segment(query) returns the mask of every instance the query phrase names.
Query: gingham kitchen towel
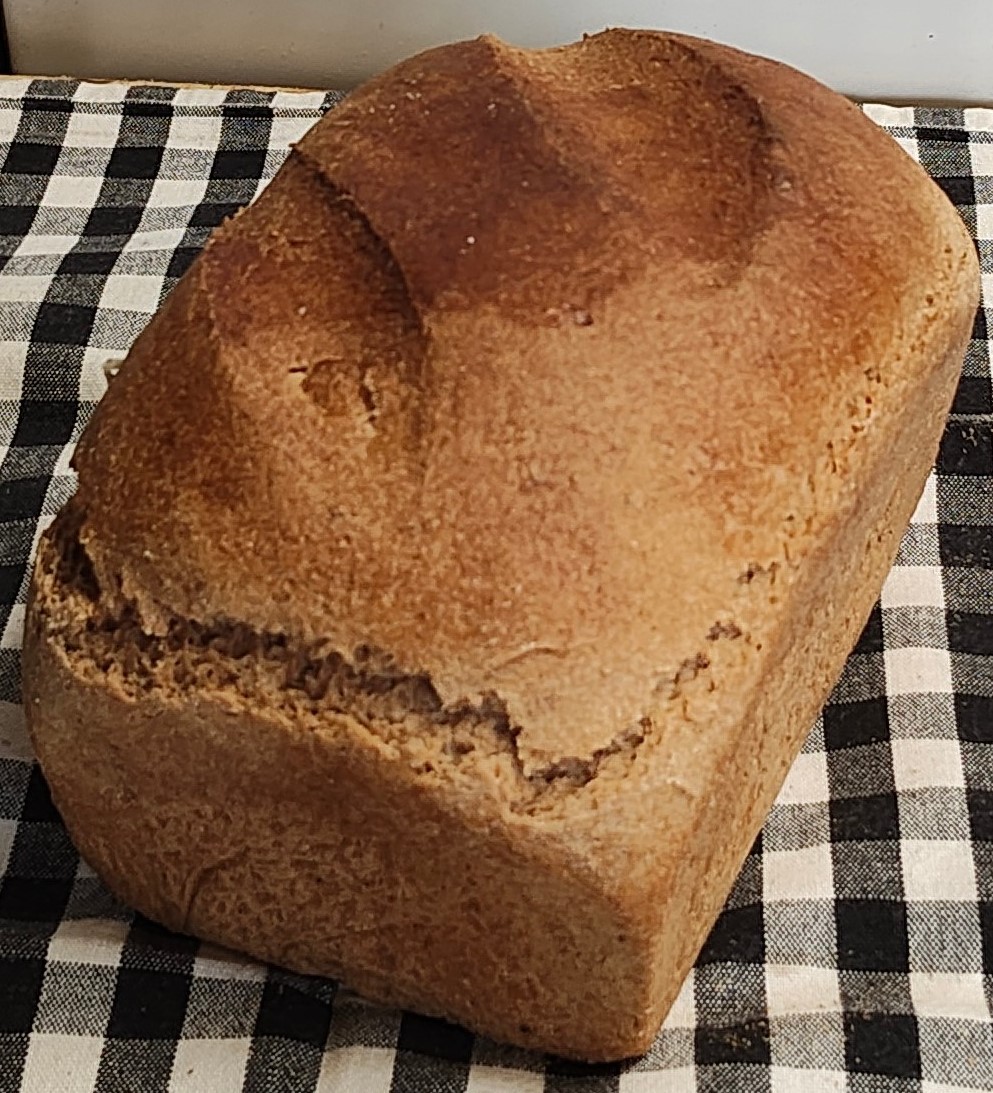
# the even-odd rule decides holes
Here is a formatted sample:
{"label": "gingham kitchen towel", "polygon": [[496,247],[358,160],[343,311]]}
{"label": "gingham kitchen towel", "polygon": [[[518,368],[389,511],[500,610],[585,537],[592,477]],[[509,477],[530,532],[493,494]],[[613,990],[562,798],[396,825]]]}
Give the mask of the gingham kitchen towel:
{"label": "gingham kitchen towel", "polygon": [[865,107],[934,176],[976,236],[986,290],[938,459],[882,598],[787,783],[689,980],[651,1051],[624,1065],[585,1067],[502,1047],[437,1021],[370,1006],[330,981],[290,975],[165,932],[115,902],[72,848],[31,755],[19,703],[19,655],[28,562],[38,535],[73,490],[69,455],[103,388],[102,363],[124,352],[220,220],[250,199],[273,174],[293,141],[336,100],[334,95],[183,89],[13,78],[0,87],[0,1093],[72,1091],[339,1091],[653,1093],[664,1091],[927,1091],[993,1089],[993,407],[989,328],[993,298],[993,111]]}

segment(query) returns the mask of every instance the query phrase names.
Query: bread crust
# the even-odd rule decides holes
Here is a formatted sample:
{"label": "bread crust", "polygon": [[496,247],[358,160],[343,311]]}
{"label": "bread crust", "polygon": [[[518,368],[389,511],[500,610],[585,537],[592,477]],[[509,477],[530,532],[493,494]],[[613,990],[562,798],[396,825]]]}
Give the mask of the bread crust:
{"label": "bread crust", "polygon": [[79,494],[40,547],[24,643],[28,720],[55,798],[84,854],[122,897],[159,920],[301,970],[335,973],[371,996],[446,1015],[504,1040],[589,1059],[619,1058],[647,1048],[706,934],[788,768],[875,599],[931,463],[970,329],[978,284],[975,252],[953,209],[919,168],[849,103],[788,68],[706,42],[652,32],[611,31],[556,50],[522,51],[488,38],[426,52],[370,83],[315,126],[259,201],[219,231],[134,346],[78,447]]}

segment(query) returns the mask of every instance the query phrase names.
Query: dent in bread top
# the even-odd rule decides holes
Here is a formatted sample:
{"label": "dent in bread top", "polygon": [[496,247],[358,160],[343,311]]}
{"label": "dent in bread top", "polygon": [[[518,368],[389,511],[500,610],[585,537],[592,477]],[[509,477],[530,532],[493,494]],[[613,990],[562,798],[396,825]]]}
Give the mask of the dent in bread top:
{"label": "dent in bread top", "polygon": [[749,572],[777,573],[786,598],[790,573],[821,533],[860,455],[858,435],[913,376],[898,373],[901,346],[926,306],[939,313],[968,246],[953,215],[920,170],[848,103],[791,70],[704,42],[649,32],[611,31],[559,49],[524,52],[487,38],[432,50],[375,79],[314,127],[255,206],[222,227],[135,346],[77,451],[86,540],[103,586],[136,600],[150,628],[168,612],[329,639],[345,652],[364,644],[387,651],[403,669],[428,673],[445,703],[495,694],[507,706],[526,771],[597,751],[645,718],[664,717],[674,684],[699,659],[716,624],[753,634],[776,624],[765,583],[741,579]]}

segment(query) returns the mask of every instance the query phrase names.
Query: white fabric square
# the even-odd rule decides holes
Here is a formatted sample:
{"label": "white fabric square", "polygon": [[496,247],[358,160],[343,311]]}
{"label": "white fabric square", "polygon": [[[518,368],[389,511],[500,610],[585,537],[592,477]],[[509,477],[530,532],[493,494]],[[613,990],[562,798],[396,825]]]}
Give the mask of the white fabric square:
{"label": "white fabric square", "polygon": [[[171,121],[167,142],[168,148],[173,149],[215,150],[221,142],[222,119],[219,113],[211,116],[193,116],[177,110]],[[183,93],[182,88],[174,101],[174,108]]]}
{"label": "white fabric square", "polygon": [[75,473],[69,465],[75,448],[74,444],[64,446],[57,459],[53,471],[53,476],[58,477],[62,476],[75,475]]}
{"label": "white fabric square", "polygon": [[155,275],[144,276],[113,273],[107,277],[100,303],[100,307],[131,311],[138,311],[151,314],[157,310],[162,292],[162,278]]}
{"label": "white fabric square", "polygon": [[944,607],[944,598],[941,569],[933,566],[899,565],[891,569],[882,588],[881,603],[883,608],[892,608],[909,606]]}
{"label": "white fabric square", "polygon": [[[177,89],[172,101],[174,108],[190,108],[203,109],[220,107],[224,103],[227,93],[223,87],[182,87]],[[203,118],[197,119],[190,120],[203,122]]]}
{"label": "white fabric square", "polygon": [[770,1071],[771,1093],[843,1093],[847,1087],[847,1080],[844,1073],[833,1070],[775,1066]]}
{"label": "white fabric square", "polygon": [[277,116],[273,118],[270,140],[270,149],[284,149],[299,141],[308,130],[316,123],[313,116],[291,114],[287,116]]}
{"label": "white fabric square", "polygon": [[43,200],[46,207],[53,208],[87,209],[97,205],[104,180],[102,176],[78,176],[54,174],[50,178]]}
{"label": "white fabric square", "polygon": [[694,1028],[697,1022],[696,1017],[694,973],[691,969],[668,1013],[663,1027],[667,1029],[685,1028],[690,1029]]}
{"label": "white fabric square", "polygon": [[113,919],[68,919],[60,923],[49,945],[48,962],[59,962],[117,966],[128,931],[128,923]]}
{"label": "white fabric square", "polygon": [[[0,818],[0,876],[2,876],[6,869],[17,825],[14,820]],[[0,742],[0,758],[6,758],[4,748]]]}
{"label": "white fabric square", "polygon": [[112,150],[117,143],[119,137],[122,114],[117,112],[111,113],[92,114],[82,111],[76,111],[71,114],[65,136],[62,141],[63,147],[87,149],[102,148]]}
{"label": "white fabric square", "polygon": [[32,1033],[30,1039],[19,1093],[74,1093],[95,1088],[97,1075],[104,1041],[101,1037],[43,1033]]}
{"label": "white fabric square", "polygon": [[[0,343],[0,401],[18,401],[21,397],[25,362],[27,351],[27,344]],[[0,285],[4,279],[0,277]]]}
{"label": "white fabric square", "polygon": [[698,1089],[698,1079],[696,1068],[692,1066],[671,1067],[660,1071],[632,1071],[621,1074],[618,1086],[619,1093],[695,1093]]}
{"label": "white fabric square", "polygon": [[911,519],[912,524],[934,524],[938,523],[937,510],[937,497],[936,478],[932,470],[927,479],[923,490]]}
{"label": "white fabric square", "polygon": [[208,1090],[212,1093],[240,1093],[243,1086],[251,1042],[248,1038],[232,1039],[208,1039],[182,1040],[178,1043],[173,1063],[169,1086],[169,1093],[201,1093]]}
{"label": "white fabric square", "polygon": [[[309,91],[279,90],[273,94],[271,107],[275,115],[275,120],[281,122],[285,120],[291,121],[299,125],[308,126],[314,122],[313,114],[322,110],[326,92],[318,90]],[[271,146],[278,146],[283,143],[271,136],[269,142]],[[283,111],[290,111],[290,117],[284,116]]]}
{"label": "white fabric square", "polygon": [[160,209],[167,208],[186,208],[195,206],[203,200],[208,188],[208,179],[204,177],[196,179],[180,179],[158,178],[154,181],[148,208]]}
{"label": "white fabric square", "polygon": [[838,975],[834,968],[820,967],[808,965],[766,965],[766,990],[769,1018],[821,1012],[837,1013],[842,1011]]}
{"label": "white fabric square", "polygon": [[227,980],[237,980],[263,982],[266,976],[266,966],[246,956],[222,948],[210,943],[202,943],[195,958],[193,974],[197,977]]}
{"label": "white fabric square", "polygon": [[910,977],[911,994],[916,1015],[920,1017],[955,1018],[987,1022],[991,1015],[984,988],[983,976],[978,974],[923,973],[914,972]]}
{"label": "white fabric square", "polygon": [[863,113],[878,125],[896,128],[913,128],[915,119],[913,107],[905,106],[896,106],[878,103],[867,103],[862,106]]}
{"label": "white fabric square", "polygon": [[[53,279],[52,274],[0,276],[0,303],[9,303],[13,302],[35,304],[44,299]],[[7,378],[0,376],[0,392],[7,388]],[[20,388],[18,383],[17,393],[9,395],[3,393],[1,397],[19,398]],[[2,319],[0,320],[0,333],[4,333]],[[2,367],[6,371],[6,359]]]}
{"label": "white fabric square", "polygon": [[9,616],[0,639],[0,649],[13,649],[20,648],[22,644],[24,620],[25,620],[26,604],[15,604],[11,606]]}
{"label": "white fabric square", "polygon": [[123,349],[115,354],[104,348],[94,347],[88,347],[83,356],[80,385],[80,402],[85,403],[98,401],[106,391],[107,381],[104,365],[110,360],[123,359],[126,354]]}
{"label": "white fabric square", "polygon": [[66,256],[78,241],[78,236],[74,234],[55,235],[51,234],[29,234],[21,240],[16,252],[17,256],[36,255]]}
{"label": "white fabric square", "polygon": [[964,787],[965,783],[959,744],[955,740],[908,738],[900,738],[891,740],[891,746],[895,788],[899,791],[937,786]]}
{"label": "white fabric square", "polygon": [[950,654],[946,648],[888,648],[884,655],[887,694],[892,695],[903,694],[952,693],[951,667]]}
{"label": "white fabric square", "polygon": [[902,840],[901,847],[904,889],[907,901],[977,901],[975,867],[971,847],[967,842],[955,840]]}
{"label": "white fabric square", "polygon": [[[471,1068],[466,1088],[466,1093],[541,1093],[545,1088],[544,1075],[539,1071],[528,1071],[475,1064]],[[368,1088],[371,1092],[378,1087],[372,1085],[365,1086],[340,1085],[339,1089],[353,1089],[357,1091]]]}
{"label": "white fabric square", "polygon": [[79,85],[73,97],[75,102],[104,103],[123,103],[129,85],[117,81],[101,83],[83,81]]}
{"label": "white fabric square", "polygon": [[810,804],[826,802],[830,798],[826,755],[823,751],[800,752],[795,760],[779,793],[775,802],[776,806]]}
{"label": "white fabric square", "polygon": [[979,203],[976,207],[976,211],[977,234],[980,238],[993,238],[993,204]]}
{"label": "white fabric square", "polygon": [[830,849],[826,843],[798,850],[784,851],[766,851],[763,856],[763,898],[768,901],[831,898],[834,894],[832,863]]}
{"label": "white fabric square", "polygon": [[326,1051],[323,1057],[315,1093],[338,1093],[345,1090],[363,1093],[390,1089],[396,1053],[394,1048],[386,1048],[359,1046],[349,1046]]}
{"label": "white fabric square", "polygon": [[172,252],[182,243],[185,229],[179,227],[170,229],[162,229],[154,231],[142,231],[131,237],[125,249],[128,253],[152,251],[163,251]]}
{"label": "white fabric square", "polygon": [[28,78],[13,77],[9,79],[4,79],[0,96],[0,103],[4,103],[0,110],[0,141],[5,143],[13,140],[16,136],[21,115],[19,100],[23,99],[28,90],[30,82]]}

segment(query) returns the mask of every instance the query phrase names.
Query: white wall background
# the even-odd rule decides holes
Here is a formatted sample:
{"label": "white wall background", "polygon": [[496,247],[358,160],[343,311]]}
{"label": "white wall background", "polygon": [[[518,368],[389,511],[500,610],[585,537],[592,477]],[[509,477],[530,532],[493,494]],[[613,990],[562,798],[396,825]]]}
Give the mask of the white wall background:
{"label": "white wall background", "polygon": [[523,46],[565,42],[608,25],[655,26],[711,37],[791,63],[844,92],[868,99],[934,99],[993,104],[993,0],[616,0],[238,0],[4,0],[12,57],[16,72],[346,88],[404,56],[433,44],[490,31]]}

